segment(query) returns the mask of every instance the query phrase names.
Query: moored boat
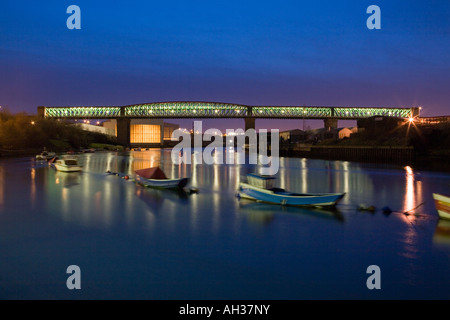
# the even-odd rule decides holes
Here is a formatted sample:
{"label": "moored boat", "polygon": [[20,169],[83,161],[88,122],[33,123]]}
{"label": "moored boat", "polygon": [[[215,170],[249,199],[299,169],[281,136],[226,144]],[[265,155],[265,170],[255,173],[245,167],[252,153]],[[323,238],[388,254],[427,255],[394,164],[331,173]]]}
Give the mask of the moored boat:
{"label": "moored boat", "polygon": [[55,152],[49,152],[45,150],[40,153],[41,154],[36,155],[36,160],[44,160],[46,161],[56,156]]}
{"label": "moored boat", "polygon": [[450,220],[450,197],[441,194],[435,193],[433,193],[433,196],[435,207],[438,213],[440,218]]}
{"label": "moored boat", "polygon": [[330,207],[334,207],[345,195],[345,193],[314,193],[302,194],[290,192],[283,189],[274,187],[274,177],[255,174],[249,174],[247,177],[248,183],[241,182],[239,186],[238,195],[239,197],[254,200],[260,202],[264,202],[292,206]]}
{"label": "moored boat", "polygon": [[63,172],[78,172],[82,170],[82,168],[78,161],[75,157],[65,157],[61,159],[55,159],[52,163],[56,169],[57,170]]}
{"label": "moored boat", "polygon": [[164,172],[158,167],[150,167],[152,168],[141,169],[135,171],[136,175],[136,182],[142,185],[149,187],[168,189],[184,188],[189,182],[189,178],[171,179],[167,178]]}

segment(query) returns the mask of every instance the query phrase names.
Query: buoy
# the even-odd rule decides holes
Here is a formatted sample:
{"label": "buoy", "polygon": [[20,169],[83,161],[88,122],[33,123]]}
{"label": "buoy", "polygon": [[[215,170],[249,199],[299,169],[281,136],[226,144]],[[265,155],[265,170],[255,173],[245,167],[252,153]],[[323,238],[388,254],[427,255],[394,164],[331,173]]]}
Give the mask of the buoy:
{"label": "buoy", "polygon": [[383,213],[388,214],[392,213],[392,210],[387,206],[386,206],[382,208]]}
{"label": "buoy", "polygon": [[129,178],[128,174],[127,176],[126,174],[124,177],[125,180],[128,180]]}
{"label": "buoy", "polygon": [[376,206],[370,205],[372,206],[367,206],[363,204],[361,204],[358,208],[358,210],[363,211],[367,211],[374,212],[376,208],[374,207]]}
{"label": "buoy", "polygon": [[199,192],[198,188],[192,187],[191,186],[190,191],[191,195],[193,193],[198,193]]}

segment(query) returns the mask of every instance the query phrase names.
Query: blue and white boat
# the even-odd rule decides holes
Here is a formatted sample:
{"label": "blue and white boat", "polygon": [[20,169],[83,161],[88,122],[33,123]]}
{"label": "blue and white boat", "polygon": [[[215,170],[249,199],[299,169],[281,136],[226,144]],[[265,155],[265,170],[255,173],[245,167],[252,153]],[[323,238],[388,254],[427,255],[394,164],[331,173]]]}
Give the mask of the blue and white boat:
{"label": "blue and white boat", "polygon": [[274,187],[275,178],[273,176],[269,176],[254,174],[248,174],[247,177],[248,183],[241,182],[239,188],[237,196],[241,198],[251,199],[256,201],[291,206],[331,207],[334,207],[345,195],[345,193],[316,193],[302,194],[290,192],[283,189]]}

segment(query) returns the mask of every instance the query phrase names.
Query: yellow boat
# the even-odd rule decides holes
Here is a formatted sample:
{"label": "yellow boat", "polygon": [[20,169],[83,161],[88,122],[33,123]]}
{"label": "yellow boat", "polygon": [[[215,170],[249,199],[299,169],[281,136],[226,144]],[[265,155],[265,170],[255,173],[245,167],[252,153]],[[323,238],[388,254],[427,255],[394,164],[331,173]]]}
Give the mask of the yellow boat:
{"label": "yellow boat", "polygon": [[433,197],[435,205],[435,207],[438,212],[440,218],[450,220],[450,197],[441,194],[433,193]]}

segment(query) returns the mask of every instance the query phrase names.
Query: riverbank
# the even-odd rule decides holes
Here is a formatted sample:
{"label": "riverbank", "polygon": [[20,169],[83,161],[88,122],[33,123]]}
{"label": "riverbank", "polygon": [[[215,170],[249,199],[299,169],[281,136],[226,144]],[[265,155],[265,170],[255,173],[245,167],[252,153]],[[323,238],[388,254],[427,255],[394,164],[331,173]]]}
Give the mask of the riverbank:
{"label": "riverbank", "polygon": [[[76,150],[72,148],[57,148],[47,149],[48,151],[52,151],[58,153],[82,153],[88,151],[122,151],[125,149],[119,145],[106,144],[102,143],[91,143],[88,148]],[[33,157],[42,152],[44,148],[27,148],[25,149],[18,149],[16,150],[0,149],[0,158],[5,157],[24,157],[28,156]]]}
{"label": "riverbank", "polygon": [[299,157],[321,159],[365,162],[411,164],[415,161],[416,155],[413,147],[401,147],[379,146],[320,146],[299,144],[299,145],[280,146],[280,156]]}
{"label": "riverbank", "polygon": [[28,148],[30,149],[12,150],[8,150],[0,149],[0,158],[9,157],[19,157],[30,156],[34,156],[42,152],[42,149],[32,148]]}
{"label": "riverbank", "polygon": [[280,146],[280,156],[287,157],[292,157],[314,159],[320,159],[338,161],[344,161],[359,162],[379,164],[389,164],[406,166],[410,166],[420,170],[450,172],[450,165],[449,158],[446,152],[431,152],[427,154],[420,154],[413,146],[405,147],[383,146],[323,146],[301,145]]}

